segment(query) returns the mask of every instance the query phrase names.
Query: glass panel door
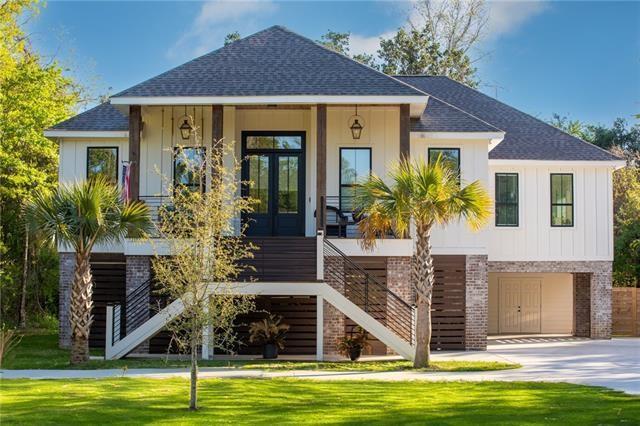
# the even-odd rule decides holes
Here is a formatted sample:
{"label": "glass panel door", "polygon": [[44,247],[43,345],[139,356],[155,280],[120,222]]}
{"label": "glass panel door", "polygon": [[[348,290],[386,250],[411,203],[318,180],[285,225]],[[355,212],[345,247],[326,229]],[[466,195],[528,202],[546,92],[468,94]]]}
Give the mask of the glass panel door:
{"label": "glass panel door", "polygon": [[298,214],[298,155],[284,156],[278,156],[278,213]]}

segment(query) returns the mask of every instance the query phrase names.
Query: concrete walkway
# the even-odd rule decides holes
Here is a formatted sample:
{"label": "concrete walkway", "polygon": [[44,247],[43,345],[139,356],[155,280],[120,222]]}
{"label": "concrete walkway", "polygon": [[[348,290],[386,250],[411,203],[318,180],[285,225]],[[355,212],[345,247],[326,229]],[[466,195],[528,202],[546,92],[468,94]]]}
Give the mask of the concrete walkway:
{"label": "concrete walkway", "polygon": [[[392,381],[411,380],[450,381],[528,381],[565,382],[606,387],[640,395],[640,339],[622,338],[602,341],[563,339],[538,343],[493,344],[487,352],[451,352],[434,354],[434,360],[475,360],[515,362],[524,366],[519,369],[488,372],[414,372],[410,371],[384,372],[288,371],[247,370],[228,368],[201,368],[200,378],[268,378],[291,377],[318,380],[388,380]],[[42,379],[128,377],[163,378],[174,377],[188,377],[188,369],[111,369],[107,370],[4,370],[0,372],[3,379],[27,378]]]}

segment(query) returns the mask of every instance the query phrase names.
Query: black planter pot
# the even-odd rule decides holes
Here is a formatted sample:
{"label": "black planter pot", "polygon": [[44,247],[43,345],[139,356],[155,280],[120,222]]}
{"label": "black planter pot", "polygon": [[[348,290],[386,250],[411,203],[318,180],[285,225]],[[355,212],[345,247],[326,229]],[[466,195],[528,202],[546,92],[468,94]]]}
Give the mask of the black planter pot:
{"label": "black planter pot", "polygon": [[275,344],[265,344],[263,347],[263,358],[266,359],[276,359],[278,356],[278,346]]}
{"label": "black planter pot", "polygon": [[359,346],[353,346],[355,347],[351,347],[349,353],[349,357],[351,361],[355,361],[359,359],[360,357],[362,352],[362,348]]}

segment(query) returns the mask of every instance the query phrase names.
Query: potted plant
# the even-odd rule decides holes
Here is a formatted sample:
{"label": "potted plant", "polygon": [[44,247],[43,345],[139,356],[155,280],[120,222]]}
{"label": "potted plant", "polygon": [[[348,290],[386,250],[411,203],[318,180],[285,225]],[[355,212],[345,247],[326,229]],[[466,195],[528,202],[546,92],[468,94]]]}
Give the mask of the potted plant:
{"label": "potted plant", "polygon": [[368,335],[366,331],[357,325],[350,332],[349,336],[345,336],[340,339],[337,346],[338,351],[345,356],[349,357],[350,361],[355,361],[359,359],[363,351],[364,350],[369,348],[370,346],[368,342]]}
{"label": "potted plant", "polygon": [[250,324],[250,343],[256,343],[263,344],[263,359],[274,359],[278,357],[278,351],[284,349],[284,338],[290,327],[288,324],[282,323],[282,317],[271,314],[261,321],[254,322]]}

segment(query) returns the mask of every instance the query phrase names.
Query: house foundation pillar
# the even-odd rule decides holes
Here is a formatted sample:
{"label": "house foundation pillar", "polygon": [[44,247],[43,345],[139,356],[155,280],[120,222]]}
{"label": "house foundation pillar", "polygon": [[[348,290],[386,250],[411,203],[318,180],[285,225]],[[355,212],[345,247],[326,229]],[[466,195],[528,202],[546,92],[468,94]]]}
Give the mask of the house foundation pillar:
{"label": "house foundation pillar", "polygon": [[75,253],[63,252],[59,254],[59,348],[70,349],[71,345],[70,305],[72,283],[75,271]]}
{"label": "house foundation pillar", "polygon": [[[339,341],[345,334],[345,315],[327,301],[323,301],[323,351],[324,355],[333,356],[339,356],[337,345]],[[342,294],[344,294],[344,268],[343,261],[340,257],[334,256],[326,256],[324,264],[324,282]]]}
{"label": "house foundation pillar", "polygon": [[[126,293],[127,297],[133,292],[142,284],[148,281],[151,277],[151,260],[150,256],[126,256]],[[132,353],[144,354],[149,353],[149,341],[147,340],[134,349]],[[125,312],[125,321],[127,334],[133,331],[132,326],[129,321],[134,312]],[[147,313],[137,317],[139,321],[143,321],[149,318],[149,309],[147,309]],[[146,304],[149,308],[150,299],[151,287],[149,286],[147,291],[146,300]]]}
{"label": "house foundation pillar", "polygon": [[591,274],[590,285],[590,337],[593,339],[607,339],[611,338],[612,321],[612,276],[611,263],[608,268],[604,268]]}
{"label": "house foundation pillar", "polygon": [[573,280],[574,302],[574,335],[580,337],[590,337],[591,332],[590,317],[590,300],[591,274],[587,273],[573,273]]}
{"label": "house foundation pillar", "polygon": [[488,320],[488,259],[487,255],[466,255],[465,273],[465,350],[487,350]]}

